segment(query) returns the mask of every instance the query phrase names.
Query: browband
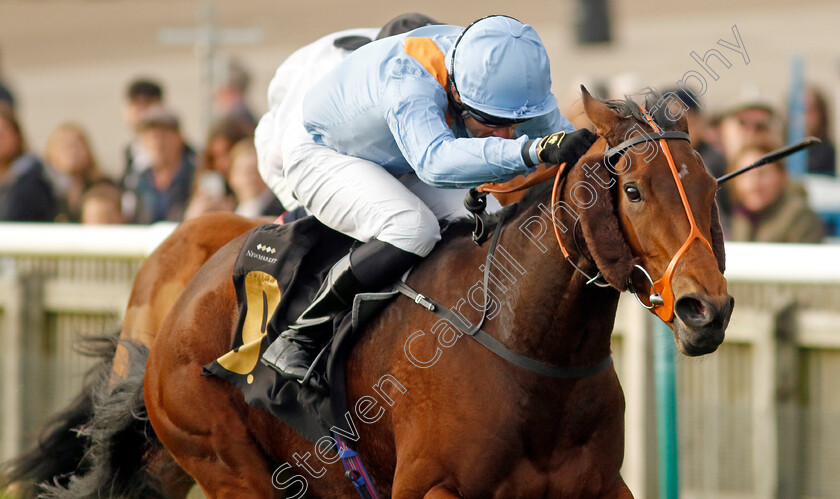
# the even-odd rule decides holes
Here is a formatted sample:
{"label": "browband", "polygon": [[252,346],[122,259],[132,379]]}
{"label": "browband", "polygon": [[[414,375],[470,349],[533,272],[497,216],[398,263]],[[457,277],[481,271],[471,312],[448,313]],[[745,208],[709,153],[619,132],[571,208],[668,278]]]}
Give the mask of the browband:
{"label": "browband", "polygon": [[662,132],[654,132],[635,136],[605,151],[604,156],[609,158],[615,155],[623,153],[627,149],[637,144],[644,142],[653,141],[661,139],[679,139],[691,141],[688,133],[677,131],[664,131]]}

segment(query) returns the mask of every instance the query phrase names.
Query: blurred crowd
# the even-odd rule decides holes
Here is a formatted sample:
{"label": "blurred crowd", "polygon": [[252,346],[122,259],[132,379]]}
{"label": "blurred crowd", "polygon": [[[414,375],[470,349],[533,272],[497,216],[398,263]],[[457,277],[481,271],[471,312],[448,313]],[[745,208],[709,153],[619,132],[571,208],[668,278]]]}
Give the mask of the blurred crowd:
{"label": "blurred crowd", "polygon": [[[718,195],[718,200],[724,232],[728,239],[739,241],[817,243],[834,232],[828,220],[824,221],[810,208],[805,187],[789,175],[783,159],[738,175],[723,185]],[[752,164],[765,155],[785,145],[788,123],[781,111],[770,102],[754,99],[743,100],[716,116],[706,116],[698,105],[696,97],[681,89],[674,92],[686,104],[689,132],[693,146],[701,155],[707,168],[713,176],[719,177]],[[820,139],[820,143],[808,149],[805,174],[836,177],[835,151],[829,135],[827,104],[822,92],[813,85],[804,89],[805,114],[805,136],[814,136]]]}
{"label": "blurred crowd", "polygon": [[[721,186],[717,198],[724,235],[729,241],[817,243],[838,235],[838,213],[817,214],[810,206],[806,185],[790,174],[783,159],[736,176]],[[672,111],[674,115],[685,114],[693,148],[700,154],[709,173],[717,178],[752,164],[765,155],[785,145],[789,124],[782,107],[765,100],[750,98],[741,99],[715,114],[705,112],[710,107],[686,88],[661,89],[663,95],[673,95],[664,101],[682,108]],[[832,142],[827,101],[822,91],[813,84],[803,90],[805,135],[820,139],[819,143],[807,149],[807,162],[803,178],[825,179],[838,189],[835,146]],[[592,127],[578,103],[569,105],[567,116],[577,126]],[[603,96],[619,98],[624,95],[610,95],[609,85],[589,82]]]}
{"label": "blurred crowd", "polygon": [[225,82],[215,90],[215,121],[208,132],[202,149],[198,150],[182,135],[179,117],[165,98],[164,86],[154,78],[138,78],[128,83],[125,90],[124,118],[133,138],[123,148],[123,164],[118,166],[119,175],[108,176],[100,165],[89,135],[82,124],[72,121],[60,122],[50,133],[40,153],[28,143],[17,114],[14,94],[0,76],[0,221],[59,222],[94,224],[147,224],[165,220],[180,221],[212,211],[229,211],[252,217],[281,215],[283,208],[259,176],[253,140],[256,118],[245,102],[250,79],[249,74],[239,61],[231,60]]}
{"label": "blurred crowd", "polygon": [[[164,85],[154,78],[139,78],[126,83],[124,107],[125,126],[133,133],[131,141],[124,145],[123,164],[107,169],[121,174],[109,177],[99,163],[88,133],[81,124],[71,121],[57,124],[43,145],[26,143],[26,135],[16,115],[16,99],[0,73],[0,221],[30,221],[99,224],[147,224],[163,220],[180,221],[213,211],[229,211],[250,217],[282,215],[283,208],[259,176],[253,138],[257,120],[246,99],[250,81],[249,71],[234,59],[228,64],[226,80],[215,92],[215,121],[207,132],[200,150],[182,135],[179,117],[166,99]],[[783,160],[734,177],[717,196],[725,234],[730,240],[772,242],[820,242],[827,236],[836,236],[832,219],[818,216],[809,206],[807,189],[789,175]],[[747,165],[784,144],[788,121],[780,105],[753,99],[743,101],[716,115],[710,115],[696,97],[684,89],[670,89],[685,107],[692,144],[715,178]],[[804,91],[805,133],[823,141],[808,151],[807,174],[836,178],[836,156],[831,134],[826,98],[818,87],[810,86]],[[562,111],[576,126],[590,126],[577,101]],[[594,86],[599,97],[624,97],[615,95]]]}

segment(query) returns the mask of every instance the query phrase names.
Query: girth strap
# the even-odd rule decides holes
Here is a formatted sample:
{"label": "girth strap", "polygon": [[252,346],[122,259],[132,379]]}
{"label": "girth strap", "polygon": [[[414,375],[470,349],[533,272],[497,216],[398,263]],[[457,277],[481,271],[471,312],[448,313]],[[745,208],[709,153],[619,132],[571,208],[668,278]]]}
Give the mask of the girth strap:
{"label": "girth strap", "polygon": [[472,324],[467,323],[468,330],[460,326],[464,320],[449,309],[435,301],[418,293],[400,280],[395,286],[397,290],[412,300],[421,305],[425,302],[433,306],[432,312],[449,323],[461,332],[472,338],[489,350],[510,363],[527,370],[548,377],[565,379],[585,377],[600,373],[608,368],[612,363],[612,359],[609,355],[597,365],[577,368],[564,368],[553,366],[513,351],[481,329],[476,330]]}
{"label": "girth strap", "polygon": [[487,303],[490,271],[493,260],[493,256],[504,222],[510,211],[506,210],[502,215],[497,225],[490,243],[484,269],[483,284],[485,304],[480,321],[475,325],[470,323],[439,303],[417,292],[403,281],[398,281],[394,288],[410,299],[448,322],[460,332],[470,337],[503,359],[519,367],[544,376],[563,379],[586,377],[599,373],[609,368],[612,363],[612,359],[609,355],[597,365],[584,367],[570,368],[557,367],[513,351],[481,329],[486,317]]}

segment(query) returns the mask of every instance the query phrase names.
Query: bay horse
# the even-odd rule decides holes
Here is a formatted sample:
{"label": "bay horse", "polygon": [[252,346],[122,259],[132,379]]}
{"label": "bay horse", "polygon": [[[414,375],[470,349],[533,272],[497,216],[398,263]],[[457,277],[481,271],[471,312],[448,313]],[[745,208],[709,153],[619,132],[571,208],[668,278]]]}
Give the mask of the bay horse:
{"label": "bay horse", "polygon": [[[666,318],[679,349],[688,356],[713,352],[722,341],[733,303],[725,288],[722,239],[714,201],[716,185],[686,140],[667,140],[678,169],[671,169],[661,148],[626,148],[608,174],[603,150],[651,130],[633,102],[601,102],[584,91],[584,109],[602,137],[567,174],[555,204],[548,184],[533,187],[511,213],[498,242],[518,264],[516,277],[490,287],[494,305],[484,329],[509,349],[553,366],[572,368],[596,365],[608,357],[619,292],[629,287],[637,291],[650,288],[645,277],[669,274],[668,287],[654,286],[671,306]],[[366,424],[357,424],[356,446],[383,497],[633,497],[619,475],[623,454],[623,394],[612,367],[596,375],[572,379],[551,379],[519,368],[455,333],[439,329],[437,317],[401,296],[366,327],[348,362],[348,404]],[[121,376],[137,380],[156,437],[210,497],[277,497],[294,492],[299,497],[304,486],[309,497],[353,497],[355,493],[335,459],[326,465],[317,448],[271,416],[247,405],[236,388],[218,379],[199,376],[203,366],[228,351],[238,314],[231,278],[233,264],[244,238],[240,236],[212,256],[182,293],[155,337],[143,375],[145,357],[132,358]],[[472,283],[480,279],[486,248],[473,245],[464,223],[448,229],[435,251],[413,270],[408,283],[421,292],[451,306],[463,301]],[[652,114],[666,129],[686,132],[685,118],[669,119],[659,109]],[[546,227],[562,227],[566,251],[550,243]],[[595,287],[576,267],[593,276],[597,271],[610,287]],[[295,469],[295,477],[280,483],[274,470]],[[598,197],[581,201],[581,189],[594,184]],[[380,401],[375,422],[366,409]],[[653,299],[639,299],[659,315]],[[575,199],[586,209],[568,210]],[[697,237],[711,243],[707,249],[696,241]],[[475,323],[479,313],[465,315]],[[546,213],[557,215],[554,225]]]}
{"label": "bay horse", "polygon": [[[659,300],[672,304],[666,317],[680,351],[690,356],[713,352],[722,341],[733,304],[723,276],[723,246],[715,204],[716,184],[687,140],[667,140],[668,148],[631,147],[620,152],[613,173],[591,166],[604,163],[603,151],[635,136],[655,131],[632,102],[604,103],[583,92],[584,110],[602,137],[568,174],[559,192],[559,201],[586,206],[578,214],[549,202],[549,185],[534,187],[513,210],[498,244],[520,263],[520,273],[495,290],[498,307],[484,329],[511,350],[550,365],[571,368],[597,365],[610,355],[610,339],[620,290],[649,288],[638,268],[650,275],[670,276]],[[427,334],[406,348],[406,339],[416,331],[433,331],[437,317],[400,296],[368,325],[348,360],[346,388],[349,404],[367,424],[355,424],[356,450],[364,460],[381,496],[399,498],[514,497],[544,498],[632,497],[619,473],[623,457],[623,395],[614,369],[576,379],[551,379],[516,367],[471,341]],[[268,413],[249,407],[235,387],[218,379],[199,376],[203,366],[228,351],[238,312],[230,275],[244,238],[240,236],[217,252],[196,274],[166,319],[151,348],[145,373],[145,405],[157,437],[210,497],[274,497],[296,484],[295,498],[305,489],[310,497],[352,497],[355,493],[339,464]],[[407,284],[441,303],[455,305],[479,277],[486,250],[473,244],[462,224],[447,231],[433,253],[414,269]],[[559,226],[565,227],[569,261],[556,246],[535,238],[532,225],[545,218],[546,205],[552,206]],[[669,118],[663,106],[655,110],[656,122],[675,132],[688,132],[684,117]],[[610,287],[596,287],[576,267],[593,274],[598,270]],[[274,470],[295,468],[296,476],[278,484]],[[597,194],[585,199],[581,191],[590,188]],[[645,140],[639,147],[667,142]]]}

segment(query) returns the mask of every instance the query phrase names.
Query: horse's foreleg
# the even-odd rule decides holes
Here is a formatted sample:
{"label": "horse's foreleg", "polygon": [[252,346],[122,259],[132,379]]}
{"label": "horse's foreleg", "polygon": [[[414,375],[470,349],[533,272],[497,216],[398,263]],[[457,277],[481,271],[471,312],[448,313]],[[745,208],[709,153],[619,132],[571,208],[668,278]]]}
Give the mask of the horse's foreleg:
{"label": "horse's foreleg", "polygon": [[632,493],[626,484],[623,480],[620,476],[614,487],[602,496],[603,499],[635,499]]}
{"label": "horse's foreleg", "polygon": [[434,487],[433,489],[426,493],[423,499],[456,499],[460,497],[460,496],[452,492],[447,489],[440,487]]}
{"label": "horse's foreleg", "polygon": [[444,499],[460,497],[438,485],[447,475],[444,469],[434,462],[418,459],[405,459],[402,463],[410,463],[402,465],[399,460],[395,471],[392,489],[392,499],[426,499],[433,498]]}
{"label": "horse's foreleg", "polygon": [[[192,391],[192,396],[181,398],[181,402],[173,407],[162,408],[157,403],[155,409],[149,411],[150,419],[159,438],[182,468],[193,477],[209,498],[271,498],[278,494],[272,483],[272,473],[261,449],[248,430],[240,415],[229,402],[231,390],[220,381],[194,376],[192,383],[204,383],[203,389]],[[147,393],[147,406],[150,398],[166,398],[173,400],[164,386],[163,393]],[[184,388],[184,383],[178,383],[179,392],[190,391]],[[153,391],[157,387],[156,383],[149,383]]]}
{"label": "horse's foreleg", "polygon": [[[278,490],[273,487],[272,476],[265,461],[260,458],[262,452],[251,438],[237,428],[225,436],[219,435],[210,438],[218,441],[204,448],[208,451],[210,446],[217,448],[215,453],[196,453],[179,460],[179,464],[193,476],[209,499],[229,499],[272,498],[278,496]],[[225,445],[229,448],[222,450],[217,447]]]}
{"label": "horse's foreleg", "polygon": [[277,496],[277,492],[272,485],[272,473],[264,453],[252,436],[242,416],[240,403],[231,403],[235,388],[221,380],[200,376],[201,365],[189,362],[183,363],[170,335],[165,331],[158,338],[148,358],[145,381],[145,400],[149,419],[159,439],[181,467],[193,477],[209,498],[269,498]]}

